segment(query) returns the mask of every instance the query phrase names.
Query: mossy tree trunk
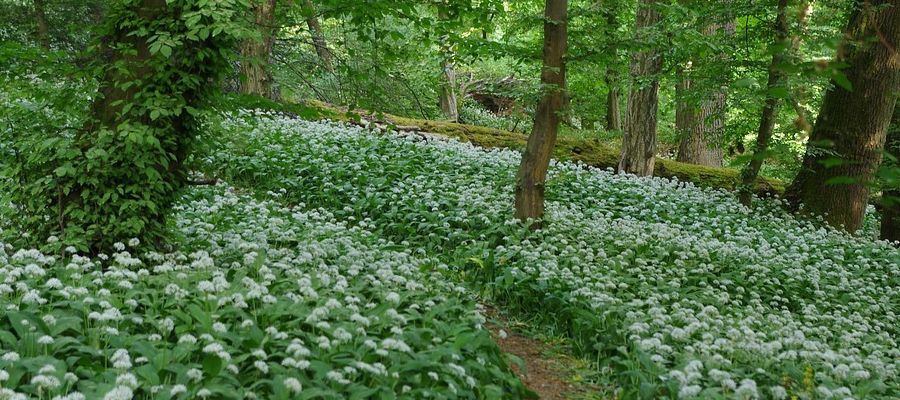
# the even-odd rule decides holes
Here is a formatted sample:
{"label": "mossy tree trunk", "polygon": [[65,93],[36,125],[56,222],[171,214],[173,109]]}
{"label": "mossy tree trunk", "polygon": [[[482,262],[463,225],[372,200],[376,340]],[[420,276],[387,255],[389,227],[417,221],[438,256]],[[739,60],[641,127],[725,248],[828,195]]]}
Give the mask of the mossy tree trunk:
{"label": "mossy tree trunk", "polygon": [[[657,47],[634,52],[632,56],[630,67],[633,82],[627,102],[623,141],[617,170],[642,176],[652,176],[655,160],[659,81],[658,76],[662,69],[662,55]],[[661,0],[640,0],[636,17],[635,40],[640,43],[647,41],[654,26],[660,23],[661,16],[657,8]]]}
{"label": "mossy tree trunk", "polygon": [[[740,202],[746,206],[750,206],[752,198],[752,189],[767,154],[769,142],[771,138],[780,101],[778,97],[774,96],[774,91],[783,85],[785,74],[782,68],[786,60],[785,51],[779,50],[774,52],[768,71],[767,90],[752,157],[750,162],[742,171],[740,185],[738,189]],[[788,0],[779,0],[775,27],[775,38],[773,47],[784,48],[788,39],[787,6]]]}
{"label": "mossy tree trunk", "polygon": [[[880,231],[880,238],[900,244],[900,182],[894,181],[891,186],[882,192],[882,217]],[[894,161],[892,168],[894,168],[894,174],[898,173],[897,169],[900,169],[900,106],[895,105],[892,121],[886,141],[885,149],[892,157]]]}
{"label": "mossy tree trunk", "polygon": [[[849,84],[834,80],[826,94],[809,142],[801,170],[787,191],[787,197],[795,205],[803,204],[805,214],[822,215],[828,224],[854,232],[862,226],[872,181],[881,160],[888,127],[893,113],[900,74],[900,55],[896,50],[900,44],[900,0],[854,1],[854,9],[845,33],[845,39],[838,51],[836,61],[848,64],[844,73]],[[827,144],[829,152],[823,152],[820,146]]]}
{"label": "mossy tree trunk", "polygon": [[[566,77],[565,56],[567,48],[567,10],[568,0],[546,0],[544,15],[543,65],[541,79],[543,93],[536,109],[533,128],[520,164],[515,190],[515,216],[523,221],[530,219],[541,219],[544,215],[544,196],[546,176],[565,105]],[[532,228],[540,228],[540,223],[533,223]]]}
{"label": "mossy tree trunk", "polygon": [[276,0],[256,0],[253,4],[253,11],[255,18],[255,24],[259,37],[250,38],[243,41],[241,45],[241,72],[243,76],[240,89],[241,93],[273,98],[277,97],[273,89],[273,79],[268,67],[276,30],[275,12]]}
{"label": "mossy tree trunk", "polygon": [[41,46],[46,49],[50,49],[50,43],[49,26],[45,11],[45,7],[44,0],[34,0],[35,17],[37,28],[37,37]]}
{"label": "mossy tree trunk", "polygon": [[315,6],[311,0],[304,0],[304,12],[307,13],[306,23],[316,52],[324,68],[328,71],[333,71],[334,65],[333,56],[327,45],[325,36],[317,15],[317,11]]}

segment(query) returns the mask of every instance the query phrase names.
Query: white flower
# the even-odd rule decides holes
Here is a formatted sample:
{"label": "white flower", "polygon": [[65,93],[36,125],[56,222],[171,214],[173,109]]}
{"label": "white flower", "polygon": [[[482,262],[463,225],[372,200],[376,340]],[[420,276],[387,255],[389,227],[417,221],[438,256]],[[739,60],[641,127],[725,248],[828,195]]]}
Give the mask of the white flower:
{"label": "white flower", "polygon": [[289,377],[284,379],[283,383],[288,390],[293,393],[300,393],[302,390],[302,385],[298,379],[291,377]]}
{"label": "white flower", "polygon": [[104,395],[103,400],[131,400],[133,397],[133,393],[132,389],[126,386],[117,386],[108,392]]}
{"label": "white flower", "polygon": [[682,399],[687,398],[691,398],[695,397],[699,394],[702,389],[699,385],[687,385],[689,386],[684,386],[679,390],[678,397]]}
{"label": "white flower", "polygon": [[269,368],[267,364],[263,361],[258,360],[254,362],[254,366],[264,374],[266,374],[269,372]]}
{"label": "white flower", "polygon": [[187,389],[185,385],[181,384],[177,384],[172,387],[170,391],[170,395],[173,396],[173,397],[187,392]]}
{"label": "white flower", "polygon": [[117,349],[110,358],[110,362],[113,364],[113,368],[120,369],[128,369],[132,367],[131,359],[126,349]]}

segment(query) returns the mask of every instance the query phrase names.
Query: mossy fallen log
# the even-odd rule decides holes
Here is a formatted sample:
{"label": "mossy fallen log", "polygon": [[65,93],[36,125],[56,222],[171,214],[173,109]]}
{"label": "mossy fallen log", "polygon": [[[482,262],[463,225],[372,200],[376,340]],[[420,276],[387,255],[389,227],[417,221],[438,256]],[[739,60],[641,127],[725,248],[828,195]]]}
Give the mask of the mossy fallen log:
{"label": "mossy fallen log", "polygon": [[[236,106],[270,109],[291,114],[308,120],[327,119],[362,124],[373,122],[403,128],[402,130],[418,130],[445,136],[487,148],[507,148],[520,151],[524,149],[528,135],[496,129],[478,126],[440,121],[425,120],[401,117],[383,113],[360,110],[349,110],[319,101],[309,100],[294,102],[275,102],[267,99],[243,96],[233,98]],[[730,168],[722,168],[694,165],[665,159],[657,158],[654,170],[654,176],[666,178],[676,178],[680,181],[690,182],[701,187],[735,190],[740,180],[740,171]],[[604,169],[617,167],[620,150],[596,139],[580,139],[568,137],[559,137],[554,152],[554,157],[560,160],[579,161],[588,165]],[[759,195],[781,195],[784,190],[784,184],[775,178],[759,177],[755,183],[754,191]]]}

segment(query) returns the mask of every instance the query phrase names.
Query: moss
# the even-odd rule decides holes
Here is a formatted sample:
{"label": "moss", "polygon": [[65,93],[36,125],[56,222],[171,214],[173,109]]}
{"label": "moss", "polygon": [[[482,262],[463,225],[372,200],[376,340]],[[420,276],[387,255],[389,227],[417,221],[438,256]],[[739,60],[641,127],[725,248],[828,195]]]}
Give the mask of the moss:
{"label": "moss", "polygon": [[[401,117],[383,113],[358,110],[349,110],[319,101],[311,100],[296,102],[277,103],[267,100],[256,102],[260,107],[291,112],[305,119],[328,119],[347,122],[359,122],[361,117],[383,123],[407,127],[416,127],[422,131],[435,133],[487,148],[507,148],[521,151],[527,143],[527,135],[485,127],[441,121],[425,120]],[[666,178],[676,178],[681,181],[690,182],[700,187],[733,190],[738,186],[741,172],[735,169],[711,167],[695,165],[657,158],[654,170],[654,176]],[[554,158],[561,160],[579,161],[602,169],[618,167],[619,149],[595,139],[582,139],[570,137],[559,137],[554,152]],[[756,180],[754,191],[760,195],[783,194],[785,186],[782,182],[774,178],[761,177]],[[249,99],[243,99],[247,103],[253,104]]]}

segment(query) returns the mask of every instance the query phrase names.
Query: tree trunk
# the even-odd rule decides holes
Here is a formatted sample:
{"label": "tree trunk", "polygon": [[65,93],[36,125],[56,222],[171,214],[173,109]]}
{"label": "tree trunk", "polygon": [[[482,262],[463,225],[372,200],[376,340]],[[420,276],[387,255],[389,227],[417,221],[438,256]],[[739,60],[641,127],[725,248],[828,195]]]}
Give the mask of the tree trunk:
{"label": "tree trunk", "polygon": [[606,80],[608,89],[607,97],[606,122],[605,127],[607,131],[617,131],[621,130],[621,113],[619,103],[619,88],[614,86],[618,84],[615,80],[614,70],[607,69],[607,76]]}
{"label": "tree trunk", "polygon": [[[456,74],[452,60],[453,56],[453,52],[452,45],[449,41],[449,34],[442,37],[440,52],[442,58],[441,63],[441,82],[439,92],[439,105],[445,117],[452,122],[459,122],[459,116],[457,98],[457,91]],[[449,17],[444,4],[438,5],[438,15],[441,20],[447,20]]]}
{"label": "tree trunk", "polygon": [[[606,131],[617,131],[621,130],[621,114],[619,100],[619,83],[617,77],[616,60],[617,60],[615,48],[608,46],[607,51],[612,53],[611,60],[606,69],[605,79],[608,90],[607,94],[606,109]],[[611,42],[618,27],[615,8],[609,3],[606,12],[607,19],[606,32],[607,40]]]}
{"label": "tree trunk", "polygon": [[275,10],[276,0],[259,0],[254,3],[252,8],[255,15],[255,25],[261,37],[246,39],[241,45],[241,53],[242,57],[241,72],[244,78],[241,82],[241,93],[261,96],[269,98],[276,98],[272,85],[272,76],[268,68],[269,60],[274,42],[275,24]]}
{"label": "tree trunk", "polygon": [[50,49],[50,44],[49,27],[45,12],[44,0],[34,0],[35,16],[37,27],[37,35],[40,46],[46,49]]}
{"label": "tree trunk", "polygon": [[[785,53],[782,49],[774,53],[768,71],[767,91],[761,116],[760,124],[757,133],[757,139],[750,163],[742,170],[739,197],[740,202],[746,206],[750,206],[752,199],[753,187],[765,158],[774,127],[776,115],[780,100],[772,94],[774,89],[783,85],[784,72],[781,68],[786,60]],[[788,38],[788,28],[786,16],[787,0],[779,0],[775,28],[775,36],[774,46],[784,47]]]}
{"label": "tree trunk", "polygon": [[[544,198],[545,182],[550,160],[557,136],[561,115],[564,111],[566,83],[565,57],[567,45],[567,0],[546,0],[545,5],[543,60],[541,79],[543,93],[536,110],[533,128],[520,164],[515,191],[515,205],[516,217],[523,221],[530,219],[541,219],[544,214]],[[533,230],[541,227],[539,222],[532,225]]]}
{"label": "tree trunk", "polygon": [[[837,61],[849,65],[844,72],[853,90],[848,90],[834,82],[827,92],[813,130],[801,170],[787,191],[787,197],[795,205],[804,204],[803,213],[822,215],[829,224],[853,232],[862,226],[869,195],[869,186],[881,161],[887,131],[894,108],[900,73],[900,57],[896,50],[900,42],[900,0],[857,0],[845,34],[846,39],[838,50]],[[818,147],[823,143],[829,143],[829,154],[823,153]]]}
{"label": "tree trunk", "polygon": [[333,71],[333,56],[327,45],[325,37],[317,16],[315,6],[311,0],[304,0],[304,7],[310,15],[305,19],[312,39],[315,50],[324,68],[328,71]]}
{"label": "tree trunk", "polygon": [[[186,10],[210,10],[190,3],[165,0],[139,0],[115,3],[108,15],[107,32],[101,39],[98,60],[104,66],[99,81],[99,88],[91,106],[91,118],[74,138],[74,145],[80,152],[72,161],[73,171],[63,177],[71,190],[59,199],[60,216],[59,225],[63,235],[71,231],[86,241],[85,246],[93,253],[111,250],[115,242],[138,237],[142,243],[160,245],[166,233],[166,217],[187,181],[184,165],[200,124],[191,109],[198,107],[202,97],[215,86],[211,84],[228,66],[224,50],[235,46],[233,31],[228,31],[200,40],[186,40],[165,50],[151,51],[152,34],[134,35],[135,31],[151,31],[158,26],[174,29],[187,29],[181,15]],[[239,6],[225,5],[223,12],[239,12]],[[200,21],[209,25],[209,17]]]}
{"label": "tree trunk", "polygon": [[444,60],[441,65],[442,69],[442,83],[440,89],[440,107],[446,118],[452,122],[458,122],[459,118],[456,88],[456,73],[452,62],[448,60]]}
{"label": "tree trunk", "polygon": [[[887,240],[896,243],[900,246],[900,182],[894,181],[893,186],[882,192],[882,216],[880,234],[881,239]],[[892,168],[900,168],[900,107],[895,105],[893,117],[886,142],[885,150],[896,160]]]}
{"label": "tree trunk", "polygon": [[[632,55],[630,70],[633,80],[626,107],[625,130],[618,169],[624,172],[644,176],[652,176],[655,159],[659,80],[657,76],[662,70],[662,55],[658,49],[638,51]],[[661,17],[656,7],[660,0],[640,0],[636,18],[635,40],[640,43],[648,39],[648,30],[661,21]]]}
{"label": "tree trunk", "polygon": [[[723,82],[717,82],[719,88],[715,89],[696,107],[690,104],[682,104],[691,89],[690,73],[681,80],[683,96],[675,95],[679,103],[676,109],[676,126],[682,138],[677,155],[677,160],[685,163],[718,167],[722,167],[724,156],[724,136],[727,93],[724,88],[728,78],[727,74],[722,74]],[[709,36],[715,35],[721,28],[728,38],[734,35],[736,24],[734,18],[728,17],[724,23],[717,23],[709,24],[704,30],[704,35]],[[725,51],[714,57],[714,62],[718,64],[727,64],[729,56]],[[683,126],[677,126],[678,116],[677,110],[683,110],[684,114]],[[703,69],[703,60],[694,60],[694,68],[699,70]]]}

